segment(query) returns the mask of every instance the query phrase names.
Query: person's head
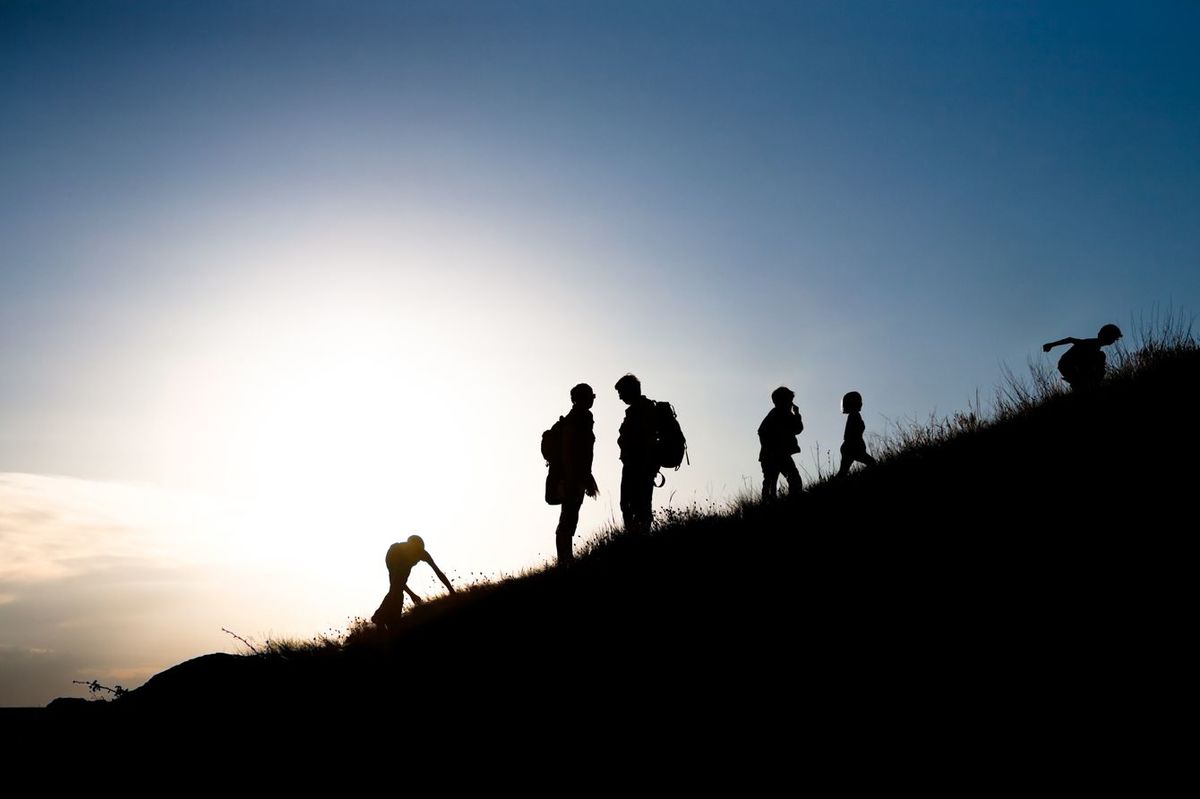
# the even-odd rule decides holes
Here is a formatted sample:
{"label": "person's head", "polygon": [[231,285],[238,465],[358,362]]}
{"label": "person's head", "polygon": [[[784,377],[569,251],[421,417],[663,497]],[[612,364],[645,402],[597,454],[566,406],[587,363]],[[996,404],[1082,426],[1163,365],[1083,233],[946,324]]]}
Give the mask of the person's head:
{"label": "person's head", "polygon": [[415,548],[418,552],[424,552],[425,548],[423,539],[418,535],[409,535],[407,543]]}
{"label": "person's head", "polygon": [[632,374],[626,374],[616,382],[615,387],[620,399],[627,404],[631,404],[641,396],[641,387],[639,379]]}
{"label": "person's head", "polygon": [[781,386],[772,391],[771,398],[775,406],[784,409],[789,408],[793,402],[795,394],[789,388]]}
{"label": "person's head", "polygon": [[1111,323],[1105,325],[1100,329],[1097,337],[1102,345],[1106,346],[1114,343],[1124,336],[1116,325]]}
{"label": "person's head", "polygon": [[863,403],[862,397],[860,393],[856,391],[851,391],[844,395],[842,401],[842,412],[845,414],[861,411]]}
{"label": "person's head", "polygon": [[594,403],[595,395],[593,389],[587,383],[580,383],[573,387],[570,392],[570,397],[573,405],[586,409],[590,409]]}

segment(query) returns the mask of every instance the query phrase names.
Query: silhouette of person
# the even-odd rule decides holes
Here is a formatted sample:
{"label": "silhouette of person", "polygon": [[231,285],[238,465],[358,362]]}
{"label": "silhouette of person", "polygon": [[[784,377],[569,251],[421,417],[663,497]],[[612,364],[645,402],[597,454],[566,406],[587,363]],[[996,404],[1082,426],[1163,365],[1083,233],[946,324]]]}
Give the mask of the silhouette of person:
{"label": "silhouette of person", "polygon": [[863,401],[859,392],[852,391],[845,394],[842,401],[842,411],[847,417],[843,443],[840,448],[841,460],[838,477],[844,477],[849,471],[855,460],[871,467],[876,464],[876,460],[867,453],[864,437],[865,424],[861,416]]}
{"label": "silhouette of person", "polygon": [[1049,353],[1053,347],[1065,344],[1072,345],[1058,361],[1058,368],[1064,380],[1074,389],[1094,387],[1103,380],[1106,368],[1106,355],[1102,352],[1101,347],[1112,345],[1123,336],[1120,330],[1115,324],[1105,324],[1099,331],[1096,338],[1080,339],[1069,337],[1044,344],[1043,351]]}
{"label": "silhouette of person", "polygon": [[561,465],[555,477],[562,502],[559,521],[556,530],[556,546],[559,566],[567,566],[573,562],[573,538],[578,524],[579,512],[585,496],[596,497],[598,490],[592,471],[594,447],[593,417],[591,411],[595,398],[594,390],[585,382],[573,387],[570,392],[572,408],[563,419]]}
{"label": "silhouette of person", "polygon": [[384,627],[395,625],[402,615],[405,592],[409,595],[415,604],[421,604],[423,600],[406,585],[412,568],[418,563],[423,561],[429,565],[451,594],[455,593],[453,586],[425,549],[423,539],[417,535],[410,535],[406,542],[391,544],[384,559],[388,569],[390,589],[370,621]]}
{"label": "silhouette of person", "polygon": [[793,403],[794,393],[786,387],[781,386],[772,392],[771,396],[774,406],[768,413],[758,428],[757,432],[760,443],[759,459],[763,473],[762,496],[764,500],[776,499],[777,493],[777,484],[780,474],[787,478],[789,495],[797,495],[802,489],[801,478],[791,456],[800,451],[796,437],[804,428],[797,406]]}
{"label": "silhouette of person", "polygon": [[628,405],[619,432],[618,443],[622,468],[620,506],[626,531],[640,534],[649,532],[652,518],[652,497],[658,468],[656,448],[657,432],[655,403],[641,393],[641,384],[637,377],[627,373],[614,386],[621,400]]}

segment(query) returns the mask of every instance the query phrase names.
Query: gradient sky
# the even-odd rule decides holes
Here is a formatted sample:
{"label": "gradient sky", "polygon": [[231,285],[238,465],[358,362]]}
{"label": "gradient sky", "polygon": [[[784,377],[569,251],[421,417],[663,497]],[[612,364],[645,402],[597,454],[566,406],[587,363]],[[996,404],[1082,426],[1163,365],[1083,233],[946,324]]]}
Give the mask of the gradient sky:
{"label": "gradient sky", "polygon": [[0,704],[40,703],[72,692],[71,678],[135,684],[174,661],[233,645],[221,625],[258,640],[273,634],[309,636],[373,611],[386,589],[385,548],[415,531],[454,580],[514,572],[551,558],[557,509],[543,505],[539,433],[569,408],[568,388],[582,380],[595,386],[599,502],[585,504],[578,542],[617,515],[616,429],[624,410],[611,386],[627,370],[641,376],[647,395],[676,404],[693,462],[669,479],[656,504],[718,503],[760,482],[755,432],[777,384],[792,386],[807,425],[798,462],[811,476],[841,440],[841,394],[860,390],[869,433],[989,396],[1004,362],[1020,371],[1045,340],[1086,335],[1162,304],[1197,308],[1200,274],[1200,9],[1195,3],[222,2],[0,2],[0,675]]}

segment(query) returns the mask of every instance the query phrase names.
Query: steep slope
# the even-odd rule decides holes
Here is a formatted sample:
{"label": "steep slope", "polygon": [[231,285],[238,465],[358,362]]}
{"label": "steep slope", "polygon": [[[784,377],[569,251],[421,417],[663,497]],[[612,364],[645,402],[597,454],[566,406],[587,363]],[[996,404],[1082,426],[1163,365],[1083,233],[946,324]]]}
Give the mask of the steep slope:
{"label": "steep slope", "polygon": [[959,725],[1019,726],[1025,739],[1051,745],[1062,724],[1105,732],[1144,722],[1145,708],[1172,702],[1183,667],[1183,631],[1191,629],[1183,582],[1195,526],[1197,424],[1191,405],[1200,383],[1200,352],[1184,347],[1127,369],[1093,392],[1050,397],[1030,409],[927,446],[911,447],[876,467],[769,507],[749,503],[719,514],[685,514],[641,540],[615,535],[565,573],[549,571],[474,590],[418,608],[391,640],[365,630],[343,646],[265,656],[209,655],[170,669],[110,706],[111,714],[183,718],[253,712],[257,718],[376,715],[386,711],[451,724],[534,713],[560,722],[735,730],[752,735],[766,719],[799,721],[830,736],[861,734],[863,725],[911,735],[929,725],[951,732]]}

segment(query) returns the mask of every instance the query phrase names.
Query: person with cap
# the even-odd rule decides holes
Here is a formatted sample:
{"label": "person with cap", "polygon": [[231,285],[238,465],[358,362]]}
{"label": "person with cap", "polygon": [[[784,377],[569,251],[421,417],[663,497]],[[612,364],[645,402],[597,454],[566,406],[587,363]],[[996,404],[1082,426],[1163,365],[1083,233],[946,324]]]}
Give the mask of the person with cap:
{"label": "person with cap", "polygon": [[557,496],[561,501],[560,517],[556,530],[556,547],[559,566],[567,566],[574,562],[573,537],[577,529],[580,509],[585,496],[596,498],[598,490],[592,471],[595,436],[593,430],[594,422],[591,410],[596,396],[591,386],[582,382],[570,390],[572,409],[560,419],[558,444],[561,448],[558,459],[551,462],[551,470]]}

